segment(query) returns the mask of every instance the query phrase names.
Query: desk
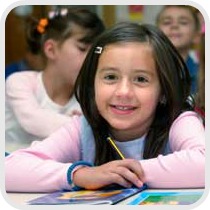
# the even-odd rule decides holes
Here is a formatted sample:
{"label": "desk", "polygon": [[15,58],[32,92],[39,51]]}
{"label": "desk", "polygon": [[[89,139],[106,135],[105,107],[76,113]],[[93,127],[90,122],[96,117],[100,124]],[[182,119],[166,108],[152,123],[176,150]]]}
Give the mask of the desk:
{"label": "desk", "polygon": [[[8,199],[7,198],[8,203],[15,205],[27,205],[27,202],[30,200],[46,195],[46,193],[7,193],[6,195]],[[118,203],[118,204],[125,205],[136,198],[137,198],[140,193],[147,192],[151,193],[166,192],[172,192],[170,191],[177,192],[197,192],[204,191],[204,189],[149,189],[145,190],[124,200]]]}
{"label": "desk", "polygon": [[43,193],[44,194],[40,193],[6,193],[7,198],[8,197],[7,201],[11,204],[17,204],[26,205],[27,203],[27,201],[37,198],[41,196],[47,195]]}

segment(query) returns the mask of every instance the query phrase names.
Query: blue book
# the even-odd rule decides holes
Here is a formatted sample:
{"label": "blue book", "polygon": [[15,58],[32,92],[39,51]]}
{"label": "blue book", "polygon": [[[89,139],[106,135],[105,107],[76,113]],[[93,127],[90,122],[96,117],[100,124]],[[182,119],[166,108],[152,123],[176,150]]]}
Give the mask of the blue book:
{"label": "blue book", "polygon": [[90,204],[94,205],[101,204],[107,204],[112,205],[117,203],[127,198],[140,192],[145,189],[146,189],[146,185],[142,186],[144,187],[138,188],[121,188],[117,187],[117,189],[112,188],[114,187],[97,190],[89,190],[67,191],[62,191],[51,193],[41,197],[32,200],[27,203],[30,205],[56,205],[77,204]]}

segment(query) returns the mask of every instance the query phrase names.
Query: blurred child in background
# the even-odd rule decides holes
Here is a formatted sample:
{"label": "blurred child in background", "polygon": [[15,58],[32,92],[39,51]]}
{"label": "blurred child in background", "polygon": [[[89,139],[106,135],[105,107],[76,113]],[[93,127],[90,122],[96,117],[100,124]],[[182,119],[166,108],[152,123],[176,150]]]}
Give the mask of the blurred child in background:
{"label": "blurred child in background", "polygon": [[168,5],[163,7],[163,8],[157,17],[157,25],[168,37],[177,49],[178,51],[185,61],[190,73],[191,77],[191,93],[196,95],[197,89],[197,82],[199,66],[199,61],[195,52],[192,57],[191,51],[193,46],[199,41],[200,31],[200,22],[197,13],[193,7],[184,5]]}
{"label": "blurred child in background", "polygon": [[69,121],[71,116],[75,114],[81,114],[81,109],[73,93],[74,84],[83,62],[90,47],[95,38],[104,30],[104,24],[96,14],[84,9],[75,8],[73,9],[62,8],[58,10],[50,12],[48,17],[32,22],[27,39],[33,45],[34,41],[38,39],[41,43],[36,45],[38,49],[41,46],[46,65],[42,72],[29,71],[21,72],[12,74],[6,81],[6,113],[5,131],[6,151],[11,152],[19,148],[23,148],[29,146],[33,140],[39,140],[46,137],[62,125]]}

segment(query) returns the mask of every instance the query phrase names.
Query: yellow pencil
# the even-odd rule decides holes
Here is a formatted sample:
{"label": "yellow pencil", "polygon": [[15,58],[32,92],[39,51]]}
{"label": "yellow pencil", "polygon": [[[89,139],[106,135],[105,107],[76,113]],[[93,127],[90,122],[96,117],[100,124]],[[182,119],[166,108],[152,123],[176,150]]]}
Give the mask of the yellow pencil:
{"label": "yellow pencil", "polygon": [[114,142],[111,138],[112,137],[108,137],[107,139],[116,151],[121,158],[124,159],[125,159],[125,158]]}

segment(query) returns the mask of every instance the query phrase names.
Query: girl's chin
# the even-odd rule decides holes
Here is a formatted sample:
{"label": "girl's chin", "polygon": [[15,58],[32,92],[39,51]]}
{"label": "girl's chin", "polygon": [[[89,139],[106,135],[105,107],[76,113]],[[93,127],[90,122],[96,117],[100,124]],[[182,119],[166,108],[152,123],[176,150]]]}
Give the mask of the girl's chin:
{"label": "girl's chin", "polygon": [[117,130],[123,130],[121,131],[125,130],[128,130],[130,127],[130,125],[125,125],[127,124],[120,122],[122,123],[112,123],[110,124],[112,128],[112,129]]}

